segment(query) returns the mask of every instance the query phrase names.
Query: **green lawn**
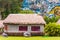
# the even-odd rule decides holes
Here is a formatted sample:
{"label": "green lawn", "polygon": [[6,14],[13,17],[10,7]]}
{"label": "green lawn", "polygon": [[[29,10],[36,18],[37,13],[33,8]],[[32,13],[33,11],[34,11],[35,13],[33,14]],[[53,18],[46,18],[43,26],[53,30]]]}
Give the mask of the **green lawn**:
{"label": "green lawn", "polygon": [[12,37],[14,36],[4,37],[0,36],[0,40],[60,40],[60,37]]}

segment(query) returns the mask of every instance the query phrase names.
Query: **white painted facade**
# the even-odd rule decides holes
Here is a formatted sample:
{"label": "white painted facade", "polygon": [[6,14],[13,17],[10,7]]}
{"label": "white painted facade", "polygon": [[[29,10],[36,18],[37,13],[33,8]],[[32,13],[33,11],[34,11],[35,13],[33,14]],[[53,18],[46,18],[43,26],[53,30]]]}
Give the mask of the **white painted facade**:
{"label": "white painted facade", "polygon": [[8,25],[8,32],[18,32],[19,26],[20,25]]}
{"label": "white painted facade", "polygon": [[29,24],[28,28],[28,32],[31,32],[31,26]]}
{"label": "white painted facade", "polygon": [[40,32],[44,32],[44,25],[40,25]]}
{"label": "white painted facade", "polygon": [[[7,31],[5,30],[3,31],[8,32],[26,32],[24,31],[19,31],[19,26],[22,26],[20,25],[8,25],[8,30]],[[37,31],[31,31],[31,26],[40,26],[40,31],[38,31],[39,32],[44,32],[44,25],[26,25],[28,26],[28,30],[26,31],[31,32],[37,32]]]}

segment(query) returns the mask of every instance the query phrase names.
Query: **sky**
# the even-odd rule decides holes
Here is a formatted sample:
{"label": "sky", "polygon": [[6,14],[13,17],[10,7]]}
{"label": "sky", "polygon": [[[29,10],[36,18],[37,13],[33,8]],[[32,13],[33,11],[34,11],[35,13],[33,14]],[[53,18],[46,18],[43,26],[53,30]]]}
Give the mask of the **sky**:
{"label": "sky", "polygon": [[[23,10],[24,8],[30,9],[31,10],[31,8],[30,7],[32,4],[31,3],[34,2],[34,4],[37,4],[35,5],[37,7],[38,5],[41,6],[41,3],[42,5],[46,5],[44,6],[45,8],[44,10],[47,10],[47,14],[53,7],[57,6],[57,5],[60,6],[60,0],[23,0]],[[38,8],[36,10],[32,10],[37,12],[38,11],[39,13],[42,10]],[[46,7],[48,7],[46,8]],[[40,4],[39,3],[40,3]],[[47,5],[47,6],[46,6]],[[40,10],[40,11],[39,11]]]}
{"label": "sky", "polygon": [[53,2],[58,3],[60,1],[58,0],[48,0],[49,2]]}

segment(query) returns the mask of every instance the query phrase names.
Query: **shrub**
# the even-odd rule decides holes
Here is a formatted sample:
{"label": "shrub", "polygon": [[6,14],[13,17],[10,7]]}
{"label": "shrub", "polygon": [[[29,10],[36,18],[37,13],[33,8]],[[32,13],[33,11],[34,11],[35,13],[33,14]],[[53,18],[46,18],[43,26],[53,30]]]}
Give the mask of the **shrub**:
{"label": "shrub", "polygon": [[58,20],[59,18],[60,20],[60,16],[58,16],[54,17],[54,16],[51,18],[47,16],[45,16],[44,19],[48,25],[49,22],[54,23],[52,22],[57,22]]}
{"label": "shrub", "polygon": [[46,35],[51,36],[60,36],[60,25],[55,23],[50,23],[46,25],[45,30]]}

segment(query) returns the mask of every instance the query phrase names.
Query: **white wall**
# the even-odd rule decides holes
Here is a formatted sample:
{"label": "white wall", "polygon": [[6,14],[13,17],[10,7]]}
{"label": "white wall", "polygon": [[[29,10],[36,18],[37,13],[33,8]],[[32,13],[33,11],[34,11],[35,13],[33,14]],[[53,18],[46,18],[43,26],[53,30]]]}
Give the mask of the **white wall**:
{"label": "white wall", "polygon": [[[24,32],[26,31],[19,31],[19,27],[20,25],[8,25],[8,31],[7,32]],[[29,31],[33,32],[35,31],[31,31],[31,26],[39,26],[37,25],[27,25],[28,27],[28,32],[31,32]],[[44,32],[44,25],[39,25],[40,27],[40,32]],[[6,31],[4,29],[5,33]],[[22,26],[23,25],[21,25],[21,26]]]}
{"label": "white wall", "polygon": [[44,25],[40,25],[40,32],[44,32]]}
{"label": "white wall", "polygon": [[28,32],[31,32],[31,27],[32,26],[28,25]]}
{"label": "white wall", "polygon": [[19,25],[8,25],[8,32],[18,32],[19,28]]}

